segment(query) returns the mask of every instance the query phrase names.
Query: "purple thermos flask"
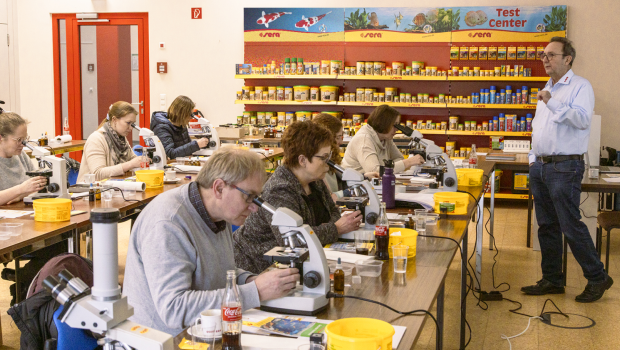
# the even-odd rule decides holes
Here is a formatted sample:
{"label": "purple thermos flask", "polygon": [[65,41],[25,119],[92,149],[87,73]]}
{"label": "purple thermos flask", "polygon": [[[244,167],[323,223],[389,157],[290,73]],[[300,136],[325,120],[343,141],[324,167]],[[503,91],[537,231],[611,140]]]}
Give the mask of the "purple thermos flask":
{"label": "purple thermos flask", "polygon": [[384,173],[382,177],[382,201],[386,203],[386,208],[389,209],[395,208],[395,183],[394,166],[392,160],[385,160],[385,168]]}

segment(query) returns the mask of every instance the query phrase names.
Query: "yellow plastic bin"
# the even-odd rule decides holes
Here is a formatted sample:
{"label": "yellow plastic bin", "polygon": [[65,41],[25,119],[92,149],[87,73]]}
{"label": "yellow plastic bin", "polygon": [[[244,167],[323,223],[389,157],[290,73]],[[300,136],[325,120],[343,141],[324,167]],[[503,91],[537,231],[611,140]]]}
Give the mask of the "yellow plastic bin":
{"label": "yellow plastic bin", "polygon": [[441,213],[440,208],[441,206],[448,207],[448,214],[459,215],[463,215],[467,214],[467,208],[469,200],[469,194],[465,193],[453,192],[438,192],[434,194],[434,203],[435,201],[434,211],[437,213]]}
{"label": "yellow plastic bin", "polygon": [[483,170],[481,169],[460,168],[456,170],[458,181],[458,186],[481,186],[482,182]]}
{"label": "yellow plastic bin", "polygon": [[70,221],[72,202],[70,199],[58,198],[46,198],[44,199],[37,199],[33,201],[33,206],[35,213],[34,221],[47,222],[53,222]]}
{"label": "yellow plastic bin", "polygon": [[[397,245],[404,245],[409,246],[408,258],[414,258],[416,255],[416,247],[418,232],[415,230],[404,228],[390,228],[389,231],[389,247],[388,245],[389,258],[392,258],[392,246]],[[400,236],[393,236],[393,233],[398,233],[396,232],[400,232]]]}
{"label": "yellow plastic bin", "polygon": [[388,323],[380,320],[368,318],[345,318],[333,322],[327,325],[325,329],[327,336],[327,349],[332,350],[388,350],[392,349],[392,339],[395,332],[394,327]]}
{"label": "yellow plastic bin", "polygon": [[154,189],[163,187],[164,171],[162,170],[139,170],[135,172],[136,176],[136,181],[140,182],[144,182],[146,186],[146,189]]}

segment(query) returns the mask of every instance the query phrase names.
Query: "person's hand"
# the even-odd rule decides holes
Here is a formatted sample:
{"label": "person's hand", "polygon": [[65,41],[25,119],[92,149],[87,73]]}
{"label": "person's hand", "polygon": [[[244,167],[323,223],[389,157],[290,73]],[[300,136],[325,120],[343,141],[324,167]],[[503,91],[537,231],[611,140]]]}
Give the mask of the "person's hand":
{"label": "person's hand", "polygon": [[375,178],[379,178],[380,176],[381,175],[377,172],[369,172],[364,174],[364,178],[369,179]]}
{"label": "person's hand", "polygon": [[535,162],[531,162],[530,164],[529,162],[529,167],[531,167],[534,163]]}
{"label": "person's hand", "polygon": [[209,139],[205,137],[206,138],[201,138],[196,140],[196,141],[200,148],[205,148],[207,147],[209,143]]}
{"label": "person's hand", "polygon": [[362,219],[361,212],[356,210],[355,212],[349,213],[342,216],[339,220],[335,222],[339,235],[341,235],[358,229],[360,223]]}
{"label": "person's hand", "polygon": [[549,91],[544,90],[537,92],[537,96],[538,100],[542,100],[546,105],[547,103],[551,97],[551,95]]}
{"label": "person's hand", "polygon": [[411,166],[418,165],[425,163],[425,161],[423,157],[420,155],[418,154],[414,156],[409,156],[408,158],[404,159],[405,168],[407,169],[411,167]]}
{"label": "person's hand", "polygon": [[276,269],[263,273],[255,278],[254,281],[258,290],[260,300],[263,301],[275,299],[285,296],[293,289],[295,288],[299,279],[299,270],[294,268],[289,268],[287,269]]}
{"label": "person's hand", "polygon": [[47,178],[42,176],[37,176],[28,179],[21,184],[21,192],[25,194],[28,194],[40,191],[41,190],[46,186],[47,182]]}
{"label": "person's hand", "polygon": [[127,167],[126,171],[128,171],[134,168],[140,168],[141,166],[142,156],[138,156],[125,163],[126,165],[127,163]]}

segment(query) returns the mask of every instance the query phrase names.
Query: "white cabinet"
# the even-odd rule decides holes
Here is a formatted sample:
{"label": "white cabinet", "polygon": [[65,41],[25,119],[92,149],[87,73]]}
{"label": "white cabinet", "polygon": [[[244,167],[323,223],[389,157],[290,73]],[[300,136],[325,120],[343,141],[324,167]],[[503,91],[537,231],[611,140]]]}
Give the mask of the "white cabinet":
{"label": "white cabinet", "polygon": [[0,24],[8,24],[8,7],[7,0],[0,0]]}

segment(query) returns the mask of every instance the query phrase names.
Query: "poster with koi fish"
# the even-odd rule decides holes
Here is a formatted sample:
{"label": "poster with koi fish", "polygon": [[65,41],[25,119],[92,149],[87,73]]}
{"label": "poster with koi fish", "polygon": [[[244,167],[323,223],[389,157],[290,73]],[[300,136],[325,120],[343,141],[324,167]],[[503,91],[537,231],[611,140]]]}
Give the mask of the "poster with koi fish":
{"label": "poster with koi fish", "polygon": [[344,41],[344,25],[343,8],[244,8],[244,38],[246,42],[276,42],[305,41]]}

